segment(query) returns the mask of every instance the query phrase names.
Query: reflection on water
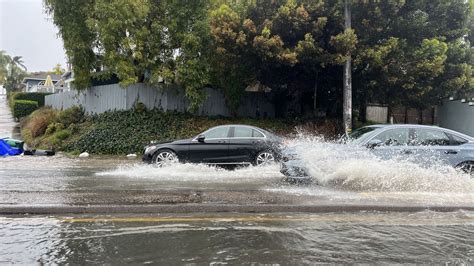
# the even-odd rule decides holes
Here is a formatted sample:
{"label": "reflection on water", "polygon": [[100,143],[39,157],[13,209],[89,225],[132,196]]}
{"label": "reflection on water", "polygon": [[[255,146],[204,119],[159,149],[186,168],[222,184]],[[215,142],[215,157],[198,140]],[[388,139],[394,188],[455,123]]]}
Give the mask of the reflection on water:
{"label": "reflection on water", "polygon": [[428,211],[419,213],[334,213],[315,215],[297,215],[211,216],[166,217],[158,216],[128,217],[56,217],[0,218],[0,263],[69,263],[73,264],[96,263],[156,263],[164,265],[187,263],[207,264],[212,263],[229,263],[233,264],[250,263],[294,264],[324,262],[431,263],[472,263],[474,258],[474,212],[437,213]]}

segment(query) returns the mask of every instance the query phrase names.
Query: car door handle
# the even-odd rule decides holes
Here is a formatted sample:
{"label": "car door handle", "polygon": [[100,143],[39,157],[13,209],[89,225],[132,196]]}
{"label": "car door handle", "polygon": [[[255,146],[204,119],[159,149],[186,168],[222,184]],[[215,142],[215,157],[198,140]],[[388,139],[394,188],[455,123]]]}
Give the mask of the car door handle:
{"label": "car door handle", "polygon": [[413,154],[413,151],[409,150],[402,150],[402,153],[405,154]]}
{"label": "car door handle", "polygon": [[443,153],[447,154],[457,154],[458,152],[454,150],[448,150]]}

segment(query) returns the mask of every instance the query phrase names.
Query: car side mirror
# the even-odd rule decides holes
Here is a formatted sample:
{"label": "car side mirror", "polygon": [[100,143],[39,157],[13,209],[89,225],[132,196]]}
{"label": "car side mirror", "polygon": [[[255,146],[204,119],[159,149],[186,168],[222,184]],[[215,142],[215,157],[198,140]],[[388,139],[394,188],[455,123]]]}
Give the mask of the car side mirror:
{"label": "car side mirror", "polygon": [[367,148],[372,149],[378,146],[380,146],[384,143],[381,140],[377,139],[373,139],[369,141],[366,145]]}
{"label": "car side mirror", "polygon": [[197,139],[199,143],[200,142],[203,143],[205,139],[205,136],[203,135],[199,135]]}

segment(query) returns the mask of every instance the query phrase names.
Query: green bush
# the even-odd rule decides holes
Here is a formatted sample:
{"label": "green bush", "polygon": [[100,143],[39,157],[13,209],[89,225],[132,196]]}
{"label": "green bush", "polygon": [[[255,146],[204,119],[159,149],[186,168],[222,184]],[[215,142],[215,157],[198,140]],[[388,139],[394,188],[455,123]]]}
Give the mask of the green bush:
{"label": "green bush", "polygon": [[78,106],[74,106],[74,107],[69,108],[60,112],[59,113],[58,117],[58,121],[64,125],[65,127],[69,127],[72,124],[77,124],[83,122],[84,118],[84,110],[83,108]]}
{"label": "green bush", "polygon": [[38,107],[41,107],[45,105],[45,96],[49,95],[52,93],[33,92],[16,92],[12,94],[11,98],[14,100],[24,100],[35,101],[38,103]]}
{"label": "green bush", "polygon": [[15,100],[13,103],[13,116],[16,118],[26,117],[37,109],[38,109],[38,104],[36,101],[22,100]]}
{"label": "green bush", "polygon": [[52,123],[48,125],[46,130],[44,134],[46,135],[50,135],[60,130],[64,129],[64,125],[61,123]]}

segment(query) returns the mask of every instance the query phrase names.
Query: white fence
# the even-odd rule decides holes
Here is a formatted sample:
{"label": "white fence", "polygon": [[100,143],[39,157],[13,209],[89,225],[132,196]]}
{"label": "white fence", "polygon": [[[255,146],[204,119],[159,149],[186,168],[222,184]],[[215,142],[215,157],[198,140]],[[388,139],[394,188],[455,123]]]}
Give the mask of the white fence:
{"label": "white fence", "polygon": [[440,126],[458,131],[474,137],[474,94],[469,97],[465,97],[464,102],[460,99],[454,100],[453,101],[447,100],[443,101],[442,105],[438,107],[438,121]]}
{"label": "white fence", "polygon": [[[82,106],[87,113],[95,114],[113,110],[127,110],[132,109],[137,102],[142,102],[148,109],[160,109],[166,111],[176,111],[183,112],[187,110],[189,103],[184,94],[184,90],[180,88],[159,88],[151,87],[140,83],[123,88],[116,84],[98,86],[92,87],[83,91],[68,91],[46,96],[45,105],[50,106],[55,109],[61,110],[69,108],[73,106]],[[248,92],[244,97],[241,105],[236,114],[242,117],[275,117],[274,105],[269,101],[264,93],[252,93]],[[220,91],[210,88],[204,88],[208,97],[198,111],[198,115],[219,116],[231,116],[230,111],[225,102],[224,96]]]}

